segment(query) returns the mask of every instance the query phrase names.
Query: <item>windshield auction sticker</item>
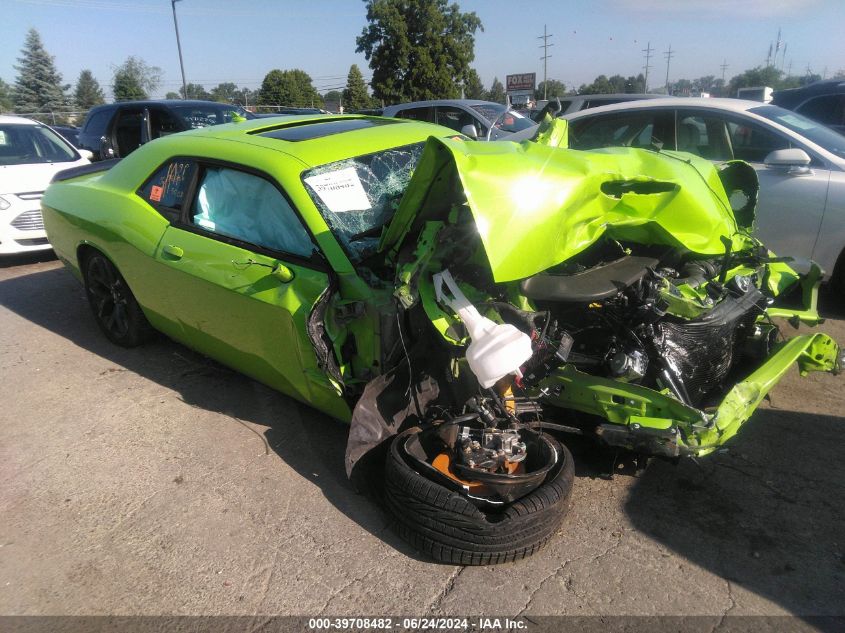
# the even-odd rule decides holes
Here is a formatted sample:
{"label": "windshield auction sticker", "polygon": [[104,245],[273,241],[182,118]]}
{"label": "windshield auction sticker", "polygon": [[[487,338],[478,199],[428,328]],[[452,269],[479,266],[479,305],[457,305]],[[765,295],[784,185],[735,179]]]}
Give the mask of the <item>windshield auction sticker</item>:
{"label": "windshield auction sticker", "polygon": [[371,209],[371,204],[354,167],[343,169],[325,173],[305,178],[305,182],[314,190],[329,210],[336,213]]}

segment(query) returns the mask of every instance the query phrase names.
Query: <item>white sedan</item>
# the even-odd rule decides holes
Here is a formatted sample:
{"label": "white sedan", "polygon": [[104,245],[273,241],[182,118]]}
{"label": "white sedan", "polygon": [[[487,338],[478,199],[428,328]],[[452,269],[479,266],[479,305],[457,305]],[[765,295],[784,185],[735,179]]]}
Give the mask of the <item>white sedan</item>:
{"label": "white sedan", "polygon": [[730,99],[686,98],[664,98],[622,103],[583,111],[562,117],[570,122],[569,145],[575,149],[623,146],[688,152],[719,162],[740,158],[755,167],[760,183],[760,190],[757,214],[757,236],[775,252],[816,261],[841,287],[845,287],[845,137],[820,124],[788,110],[758,102]]}
{"label": "white sedan", "polygon": [[50,249],[41,216],[40,201],[43,193],[53,176],[61,170],[90,163],[90,153],[78,150],[47,126],[26,118],[11,116],[0,116],[0,255]]}

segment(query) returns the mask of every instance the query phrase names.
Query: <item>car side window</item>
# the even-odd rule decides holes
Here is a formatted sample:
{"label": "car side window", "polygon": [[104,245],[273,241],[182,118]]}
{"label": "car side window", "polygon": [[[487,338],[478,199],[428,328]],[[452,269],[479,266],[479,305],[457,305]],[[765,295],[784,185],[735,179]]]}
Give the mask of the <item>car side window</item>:
{"label": "car side window", "polygon": [[748,121],[728,121],[727,126],[734,158],[751,162],[762,163],[767,155],[774,150],[790,148],[791,144],[788,139]]}
{"label": "car side window", "polygon": [[210,166],[204,169],[191,210],[190,222],[203,231],[231,238],[271,250],[309,258],[316,249],[309,235],[288,201],[272,183],[262,177],[226,167]]}
{"label": "car side window", "polygon": [[162,215],[172,222],[178,221],[192,182],[198,166],[192,159],[178,158],[169,161],[157,170],[136,193],[152,206]]}
{"label": "car side window", "polygon": [[796,111],[801,114],[815,120],[828,125],[835,125],[840,126],[845,124],[845,94],[839,94],[835,95],[826,95],[813,98],[802,105]]}
{"label": "car side window", "polygon": [[677,117],[678,121],[676,135],[677,150],[691,153],[712,160],[729,160],[733,158],[728,140],[724,119],[715,115],[700,113],[692,113],[679,111]]}
{"label": "car side window", "polygon": [[480,127],[474,118],[468,113],[458,108],[447,106],[438,106],[436,113],[436,120],[437,124],[447,127],[460,132],[465,125],[473,125],[476,129],[476,134],[480,133]]}
{"label": "car side window", "polygon": [[159,108],[149,108],[150,120],[151,140],[179,132],[185,128],[180,123],[176,117],[166,110]]}
{"label": "car side window", "polygon": [[661,112],[641,112],[603,117],[590,117],[572,122],[570,130],[570,146],[576,149],[593,149],[603,147],[623,146],[627,147],[650,148],[656,142],[667,142],[669,139],[661,123]]}
{"label": "car side window", "polygon": [[139,147],[142,142],[142,126],[144,122],[144,117],[143,110],[134,109],[121,111],[118,116],[118,120],[114,132],[118,157],[124,157]]}
{"label": "car side window", "polygon": [[99,137],[105,134],[113,112],[112,110],[105,110],[94,113],[88,120],[85,125],[84,130],[85,133],[90,135]]}
{"label": "car side window", "polygon": [[419,107],[417,108],[410,108],[402,110],[397,113],[396,117],[401,118],[429,122],[434,122],[434,107]]}

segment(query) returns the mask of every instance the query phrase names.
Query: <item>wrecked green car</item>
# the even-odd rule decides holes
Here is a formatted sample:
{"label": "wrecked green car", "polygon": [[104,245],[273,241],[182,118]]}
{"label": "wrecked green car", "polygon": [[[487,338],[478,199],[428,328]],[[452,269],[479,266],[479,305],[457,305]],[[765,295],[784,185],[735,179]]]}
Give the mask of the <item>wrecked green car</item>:
{"label": "wrecked green car", "polygon": [[375,469],[400,535],[437,560],[468,565],[511,561],[533,553],[556,532],[567,508],[573,477],[572,458],[564,443],[568,434],[586,435],[611,448],[643,457],[705,456],[733,437],[793,362],[803,372],[840,370],[838,344],[822,333],[783,339],[773,317],[817,324],[816,294],[822,273],[814,264],[801,275],[752,237],[757,180],[750,166],[736,161],[720,167],[685,153],[633,149],[567,150],[565,122],[547,121],[532,141],[478,144],[437,126],[369,117],[295,117],[230,124],[152,141],[121,161],[61,173],[42,199],[46,229],[57,254],[83,282],[97,323],[112,342],[130,347],[143,342],[154,329],[350,424],[346,470],[356,482]]}

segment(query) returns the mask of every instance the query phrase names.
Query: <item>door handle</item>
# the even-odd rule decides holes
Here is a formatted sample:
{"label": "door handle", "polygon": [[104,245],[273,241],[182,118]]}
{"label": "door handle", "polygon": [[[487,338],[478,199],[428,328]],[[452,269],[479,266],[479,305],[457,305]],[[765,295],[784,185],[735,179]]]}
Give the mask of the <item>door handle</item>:
{"label": "door handle", "polygon": [[183,257],[184,253],[183,249],[177,246],[173,245],[165,245],[162,249],[165,255],[172,259],[177,260],[181,259]]}

